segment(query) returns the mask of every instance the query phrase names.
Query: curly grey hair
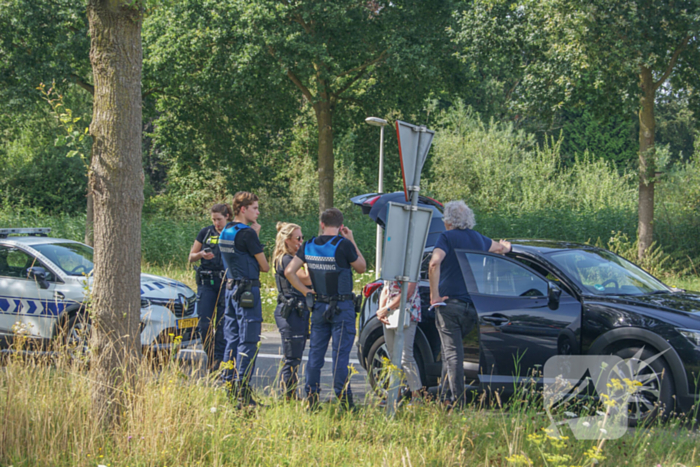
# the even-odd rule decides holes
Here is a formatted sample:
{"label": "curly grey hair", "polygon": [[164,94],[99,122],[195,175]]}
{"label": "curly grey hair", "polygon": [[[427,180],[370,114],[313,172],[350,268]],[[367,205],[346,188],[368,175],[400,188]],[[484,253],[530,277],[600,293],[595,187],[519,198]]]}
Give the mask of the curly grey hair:
{"label": "curly grey hair", "polygon": [[464,201],[459,200],[457,201],[449,201],[445,206],[443,216],[444,216],[443,220],[445,224],[450,224],[455,229],[472,229],[476,224],[474,213],[471,208],[468,207]]}

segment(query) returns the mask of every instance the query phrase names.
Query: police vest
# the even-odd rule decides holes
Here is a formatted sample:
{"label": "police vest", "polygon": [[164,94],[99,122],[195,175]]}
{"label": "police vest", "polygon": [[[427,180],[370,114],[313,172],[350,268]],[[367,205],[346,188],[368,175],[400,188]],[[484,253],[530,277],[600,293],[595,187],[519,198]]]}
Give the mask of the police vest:
{"label": "police vest", "polygon": [[213,225],[208,228],[209,229],[202,245],[202,249],[208,247],[215,256],[213,259],[209,260],[202,258],[200,262],[201,269],[209,271],[220,271],[224,270],[224,266],[219,248],[219,234]]}
{"label": "police vest", "polygon": [[249,229],[250,227],[241,223],[229,223],[220,234],[219,239],[219,248],[225,266],[227,270],[227,278],[238,280],[242,279],[259,280],[259,265],[256,258],[248,253],[236,250],[235,245],[235,239],[237,234],[244,229]]}
{"label": "police vest", "polygon": [[304,298],[301,292],[294,288],[285,276],[284,273],[284,261],[282,261],[288,257],[292,259],[291,255],[285,254],[282,259],[280,259],[279,263],[275,270],[275,279],[278,291],[280,293],[286,298],[290,298],[294,297],[299,298]]}
{"label": "police vest", "polygon": [[353,290],[352,270],[349,268],[340,268],[335,258],[335,254],[339,244],[344,241],[344,237],[340,236],[336,236],[324,244],[320,245],[315,244],[315,237],[306,242],[304,252],[314,290],[318,294],[330,296],[351,294]]}

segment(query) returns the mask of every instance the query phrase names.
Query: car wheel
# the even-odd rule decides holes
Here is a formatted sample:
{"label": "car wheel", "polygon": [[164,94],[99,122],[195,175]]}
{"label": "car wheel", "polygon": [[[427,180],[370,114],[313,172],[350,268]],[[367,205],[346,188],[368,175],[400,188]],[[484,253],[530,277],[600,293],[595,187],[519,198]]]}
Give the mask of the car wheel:
{"label": "car wheel", "polygon": [[[628,425],[634,427],[648,423],[658,418],[666,418],[674,410],[675,388],[671,371],[664,359],[655,349],[634,347],[619,349],[613,353],[623,360],[612,368],[610,378],[619,379],[624,388],[616,393],[623,392],[628,408]],[[633,393],[629,394],[625,380],[631,381],[638,386]]]}
{"label": "car wheel", "polygon": [[367,355],[366,365],[370,384],[376,394],[382,397],[386,397],[389,384],[389,375],[387,369],[387,364],[390,360],[383,334],[375,340]]}
{"label": "car wheel", "polygon": [[61,334],[61,343],[66,350],[75,357],[80,358],[84,358],[87,356],[92,327],[89,317],[83,313],[75,313],[68,318],[63,326]]}

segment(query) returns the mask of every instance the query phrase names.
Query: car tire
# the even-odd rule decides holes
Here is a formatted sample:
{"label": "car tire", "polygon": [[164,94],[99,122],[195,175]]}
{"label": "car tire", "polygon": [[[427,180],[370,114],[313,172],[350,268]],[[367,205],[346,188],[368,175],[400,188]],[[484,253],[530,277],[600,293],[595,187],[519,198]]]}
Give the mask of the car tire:
{"label": "car tire", "polygon": [[[373,343],[367,355],[366,362],[366,367],[370,385],[376,394],[382,397],[386,397],[387,393],[387,388],[389,384],[385,361],[389,359],[389,355],[386,346],[383,332]],[[425,379],[425,370],[420,349],[416,347],[414,342],[414,356],[419,371],[422,384],[426,386]]]}
{"label": "car tire", "polygon": [[72,355],[77,358],[84,358],[87,356],[90,337],[91,337],[92,327],[90,319],[85,313],[78,312],[73,314],[67,318],[62,327],[59,335],[61,346],[65,349]]}
{"label": "car tire", "polygon": [[[658,356],[659,352],[652,348],[636,347],[627,347],[616,350],[613,354],[624,360],[610,370],[615,373],[610,378],[615,377],[622,380],[626,378],[644,383],[627,401],[628,407],[628,425],[632,427],[641,426],[652,422],[657,419],[666,419],[675,409],[675,386],[670,368],[662,356]],[[657,357],[647,365],[643,363],[649,361]]]}
{"label": "car tire", "polygon": [[370,385],[376,394],[381,397],[386,397],[388,384],[385,360],[389,358],[384,336],[382,332],[373,343],[367,355],[366,362],[366,367]]}

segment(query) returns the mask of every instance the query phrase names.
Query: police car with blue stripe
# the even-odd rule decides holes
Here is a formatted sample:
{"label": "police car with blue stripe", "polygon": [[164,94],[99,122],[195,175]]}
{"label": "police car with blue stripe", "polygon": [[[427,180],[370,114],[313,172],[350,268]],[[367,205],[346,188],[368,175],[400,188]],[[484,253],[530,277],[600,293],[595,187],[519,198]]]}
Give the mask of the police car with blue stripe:
{"label": "police car with blue stripe", "polygon": [[[92,284],[93,248],[78,242],[48,237],[50,229],[4,229],[0,230],[0,347],[7,348],[18,334],[22,334],[35,343],[44,344],[60,338],[65,344],[84,345],[89,333],[89,322],[84,313],[84,302]],[[170,350],[175,336],[182,336],[181,347],[187,347],[199,342],[197,334],[196,294],[187,286],[177,281],[149,274],[141,274],[141,342],[144,350],[156,351]]]}

